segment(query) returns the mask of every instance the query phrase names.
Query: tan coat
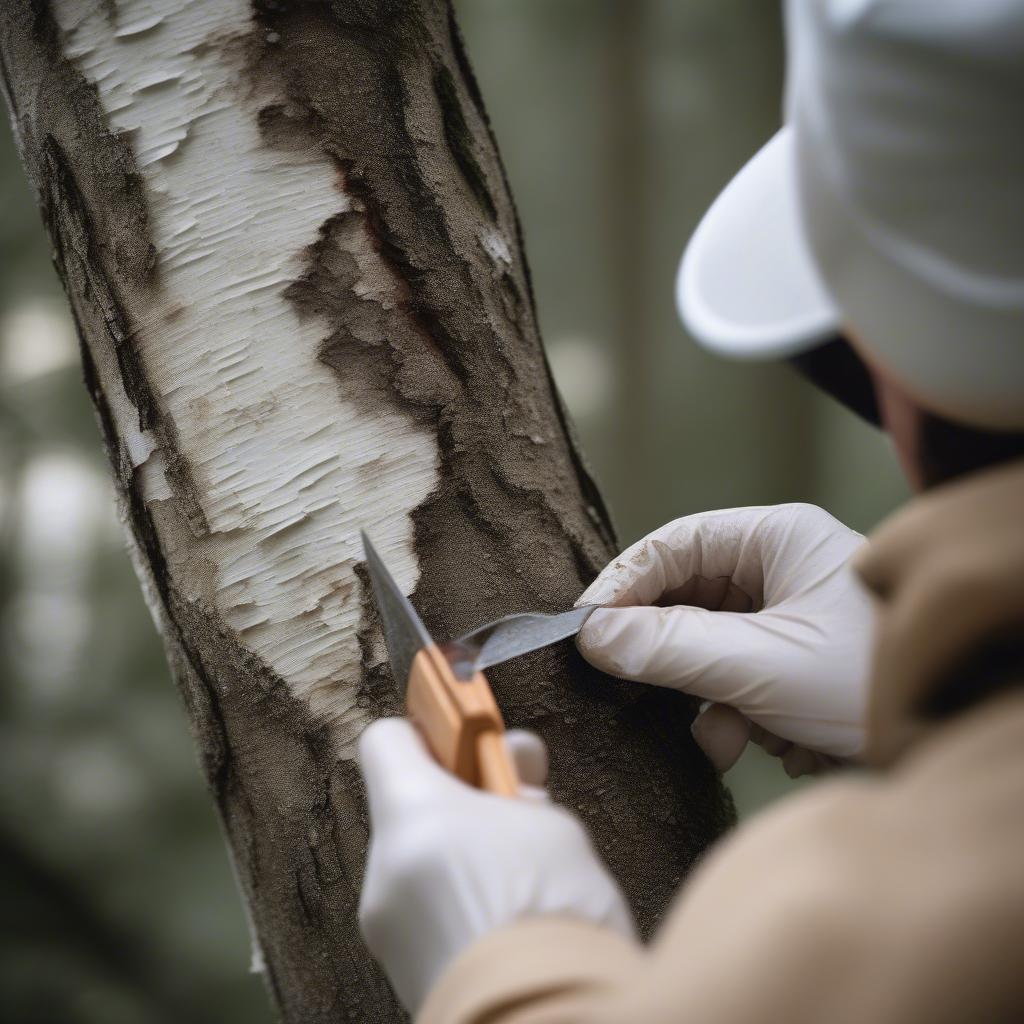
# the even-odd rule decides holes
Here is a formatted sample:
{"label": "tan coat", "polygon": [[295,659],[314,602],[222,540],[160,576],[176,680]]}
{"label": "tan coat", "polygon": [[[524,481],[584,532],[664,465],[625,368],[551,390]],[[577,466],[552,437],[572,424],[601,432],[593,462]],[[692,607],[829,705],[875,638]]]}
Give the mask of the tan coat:
{"label": "tan coat", "polygon": [[878,530],[858,567],[879,601],[879,632],[870,711],[870,758],[875,770],[823,781],[757,816],[716,847],[682,890],[651,947],[639,947],[596,927],[566,919],[533,919],[499,930],[467,951],[442,978],[420,1015],[421,1024],[690,1024],[864,1022],[873,1024],[1024,1021],[1024,574],[1024,465],[1018,464],[935,491],[913,502]]}

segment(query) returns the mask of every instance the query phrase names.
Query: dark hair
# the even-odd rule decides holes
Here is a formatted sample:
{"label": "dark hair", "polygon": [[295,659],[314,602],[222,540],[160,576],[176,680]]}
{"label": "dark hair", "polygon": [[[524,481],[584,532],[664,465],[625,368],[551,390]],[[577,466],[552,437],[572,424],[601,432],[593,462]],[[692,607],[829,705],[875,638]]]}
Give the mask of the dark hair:
{"label": "dark hair", "polygon": [[872,378],[867,368],[852,346],[841,336],[791,357],[788,361],[798,373],[862,418],[875,426],[881,427],[881,419]]}
{"label": "dark hair", "polygon": [[[956,423],[934,413],[924,413],[921,430],[919,456],[925,487],[932,487],[972,472],[1024,457],[1024,433],[988,431]],[[803,376],[861,417],[876,426],[881,426],[880,414],[871,375],[853,347],[841,336],[789,359],[790,364]]]}
{"label": "dark hair", "polygon": [[987,431],[959,424],[932,413],[924,413],[921,427],[918,455],[925,487],[933,487],[969,473],[1018,459],[1024,458],[1024,433]]}

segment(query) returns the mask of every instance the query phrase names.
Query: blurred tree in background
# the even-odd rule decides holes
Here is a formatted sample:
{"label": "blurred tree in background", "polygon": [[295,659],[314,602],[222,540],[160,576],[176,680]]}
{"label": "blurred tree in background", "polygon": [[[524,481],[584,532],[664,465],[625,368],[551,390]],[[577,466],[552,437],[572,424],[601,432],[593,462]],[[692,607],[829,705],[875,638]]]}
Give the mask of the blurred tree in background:
{"label": "blurred tree in background", "polygon": [[[259,979],[249,974],[246,926],[214,812],[203,790],[181,709],[123,545],[92,410],[80,381],[77,347],[37,213],[5,124],[0,143],[0,1020],[15,1022],[257,1022],[271,1018]],[[867,531],[905,495],[882,438],[781,367],[720,363],[693,346],[676,322],[671,288],[679,253],[708,202],[779,124],[782,82],[781,28],[777,4],[742,0],[460,0],[460,18],[519,203],[550,360],[626,544],[667,519],[704,509],[797,500],[819,503],[855,528]],[[789,788],[779,766],[752,751],[728,776],[745,814]]]}

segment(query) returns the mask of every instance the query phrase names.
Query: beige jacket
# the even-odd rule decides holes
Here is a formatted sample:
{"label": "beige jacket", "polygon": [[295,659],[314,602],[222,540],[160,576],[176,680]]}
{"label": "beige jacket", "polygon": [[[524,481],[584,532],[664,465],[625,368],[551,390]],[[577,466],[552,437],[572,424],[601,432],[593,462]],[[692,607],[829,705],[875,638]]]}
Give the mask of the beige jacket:
{"label": "beige jacket", "polygon": [[870,715],[870,758],[875,770],[823,781],[757,816],[716,847],[684,887],[651,947],[643,948],[586,923],[554,918],[524,921],[495,933],[468,950],[443,977],[420,1014],[420,1024],[735,1024],[1008,1022],[1024,1020],[1024,567],[1024,465],[1018,464],[931,492],[878,529],[858,567],[878,599],[880,616]]}

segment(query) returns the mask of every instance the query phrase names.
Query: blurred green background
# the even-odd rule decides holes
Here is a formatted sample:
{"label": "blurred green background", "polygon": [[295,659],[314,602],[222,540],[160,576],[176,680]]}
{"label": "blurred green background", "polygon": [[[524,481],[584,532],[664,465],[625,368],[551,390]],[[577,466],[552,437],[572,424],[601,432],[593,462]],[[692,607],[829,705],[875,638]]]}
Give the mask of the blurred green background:
{"label": "blurred green background", "polygon": [[[0,861],[0,1022],[257,1022],[271,1019],[261,982],[251,974],[245,921],[215,816],[198,773],[181,709],[126,554],[92,411],[80,381],[76,343],[39,219],[5,122],[0,133]],[[675,318],[671,287],[680,249],[714,194],[779,124],[783,66],[778,6],[758,0],[459,0],[461,21],[520,207],[550,359],[626,544],[670,518],[705,509],[798,500],[819,503],[856,529],[868,530],[906,494],[885,440],[781,367],[727,364],[705,355],[687,339]],[[748,814],[792,787],[776,762],[750,751],[728,776],[742,813]]]}

